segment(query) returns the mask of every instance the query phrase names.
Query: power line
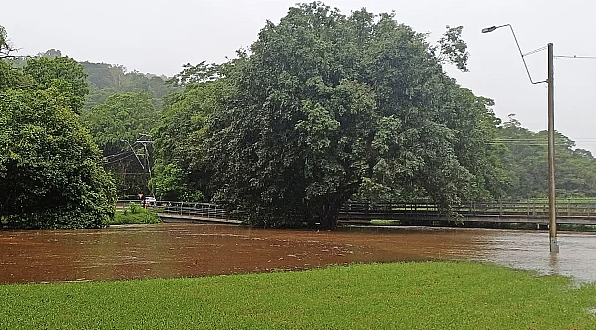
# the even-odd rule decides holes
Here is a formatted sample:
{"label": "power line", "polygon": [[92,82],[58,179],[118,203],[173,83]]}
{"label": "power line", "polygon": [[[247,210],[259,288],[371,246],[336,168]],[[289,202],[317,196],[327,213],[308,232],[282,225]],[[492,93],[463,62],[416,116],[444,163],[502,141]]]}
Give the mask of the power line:
{"label": "power line", "polygon": [[534,54],[535,53],[542,51],[548,48],[549,47],[546,46],[539,48],[535,50],[534,50],[522,55],[522,57],[523,57]]}
{"label": "power line", "polygon": [[586,56],[568,55],[556,55],[558,56],[554,56],[554,58],[558,58],[575,59],[596,59],[596,56]]}
{"label": "power line", "polygon": [[115,160],[113,160],[106,162],[106,165],[118,162],[128,158],[133,155],[133,153],[129,153],[129,154],[123,157],[119,158]]}
{"label": "power line", "polygon": [[106,159],[117,157],[124,154],[130,153],[130,151],[126,150],[127,151],[123,151],[119,153],[105,156]]}
{"label": "power line", "polygon": [[[117,156],[121,155],[131,152],[128,150],[124,150],[126,151],[122,151],[118,153],[105,156],[103,157],[110,159],[108,158],[119,157]],[[131,146],[131,147],[137,144],[137,142],[134,142]]]}
{"label": "power line", "polygon": [[[122,140],[120,141],[125,142],[129,145],[130,149],[133,153],[137,159],[142,168],[145,169],[145,167],[144,165],[139,158],[138,155],[134,149],[131,144],[128,140]],[[136,145],[136,142],[135,143]]]}
{"label": "power line", "polygon": [[[496,139],[494,140],[490,140],[493,142],[542,142],[546,143],[548,141],[544,140],[523,140],[525,139],[517,140],[504,140]],[[569,142],[576,143],[592,143],[596,142],[596,140],[583,140],[579,141],[573,140]],[[566,142],[561,141],[559,142],[555,142],[560,144]]]}

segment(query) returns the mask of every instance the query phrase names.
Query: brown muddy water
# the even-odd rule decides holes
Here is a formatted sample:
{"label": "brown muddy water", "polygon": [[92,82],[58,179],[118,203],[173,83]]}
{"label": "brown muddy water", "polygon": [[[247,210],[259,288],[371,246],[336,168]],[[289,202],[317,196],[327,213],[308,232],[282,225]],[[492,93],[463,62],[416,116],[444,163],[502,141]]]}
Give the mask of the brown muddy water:
{"label": "brown muddy water", "polygon": [[345,264],[357,262],[384,262],[438,260],[464,260],[485,261],[517,268],[537,270],[541,273],[571,275],[579,282],[596,282],[596,234],[578,233],[560,233],[559,238],[561,253],[553,255],[548,252],[548,232],[479,229],[395,228],[358,229],[354,228],[334,232],[324,231],[271,230],[243,228],[239,226],[177,223],[151,225],[121,226],[98,230],[84,230],[0,231],[0,284],[13,283],[98,280],[122,280],[144,278],[167,278],[305,269],[333,264]]}

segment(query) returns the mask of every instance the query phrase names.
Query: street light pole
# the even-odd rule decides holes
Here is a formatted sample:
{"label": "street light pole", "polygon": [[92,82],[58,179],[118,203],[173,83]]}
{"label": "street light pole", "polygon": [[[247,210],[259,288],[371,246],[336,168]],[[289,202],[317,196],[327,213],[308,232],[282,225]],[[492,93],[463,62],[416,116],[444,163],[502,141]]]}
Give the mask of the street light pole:
{"label": "street light pole", "polygon": [[548,78],[544,81],[534,82],[532,79],[526,63],[524,57],[535,52],[531,52],[525,55],[522,52],[512,27],[509,23],[504,25],[494,26],[482,29],[482,33],[488,33],[502,27],[509,26],[526,69],[529,79],[532,84],[537,84],[546,82],[548,86],[548,189],[549,211],[549,242],[550,252],[555,253],[559,253],[559,247],[557,239],[556,220],[555,172],[554,161],[554,64],[553,43],[547,44],[548,56]]}
{"label": "street light pole", "polygon": [[557,235],[556,222],[556,199],[555,180],[554,157],[554,64],[553,43],[548,43],[548,77],[547,81],[548,85],[548,173],[549,195],[549,232],[550,252],[555,253],[559,253],[559,247],[556,235]]}

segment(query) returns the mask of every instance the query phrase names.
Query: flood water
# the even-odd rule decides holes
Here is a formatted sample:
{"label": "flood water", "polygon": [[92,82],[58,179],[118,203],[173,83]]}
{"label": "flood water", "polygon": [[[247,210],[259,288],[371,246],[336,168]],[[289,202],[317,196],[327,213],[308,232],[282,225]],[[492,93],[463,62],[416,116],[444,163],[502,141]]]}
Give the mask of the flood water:
{"label": "flood water", "polygon": [[387,229],[355,228],[332,232],[326,231],[268,230],[225,225],[173,223],[165,224],[111,227],[107,229],[89,230],[0,231],[0,284],[13,283],[100,280],[121,280],[143,278],[159,278],[192,277],[210,275],[304,269],[333,264],[345,264],[357,262],[382,262],[436,260],[465,260],[486,261],[517,268],[537,270],[546,274],[555,273],[572,276],[579,282],[596,282],[596,235],[585,233],[559,233],[561,253],[552,256],[548,250],[548,232],[476,229],[399,228]]}

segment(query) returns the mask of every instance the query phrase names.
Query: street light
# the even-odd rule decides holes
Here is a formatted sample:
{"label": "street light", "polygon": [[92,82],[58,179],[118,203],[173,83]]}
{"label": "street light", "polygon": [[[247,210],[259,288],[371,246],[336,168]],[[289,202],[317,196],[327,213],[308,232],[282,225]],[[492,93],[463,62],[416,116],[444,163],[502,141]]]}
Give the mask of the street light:
{"label": "street light", "polygon": [[529,78],[532,84],[547,83],[548,87],[548,183],[549,197],[549,232],[550,252],[559,253],[559,247],[556,235],[556,211],[555,188],[554,161],[554,66],[553,43],[548,43],[546,47],[548,50],[547,54],[548,72],[548,78],[544,81],[534,82],[532,79],[526,63],[524,57],[535,52],[534,51],[524,55],[522,52],[512,27],[509,23],[504,25],[493,26],[482,29],[482,33],[487,33],[492,32],[501,27],[509,26],[515,41]]}

